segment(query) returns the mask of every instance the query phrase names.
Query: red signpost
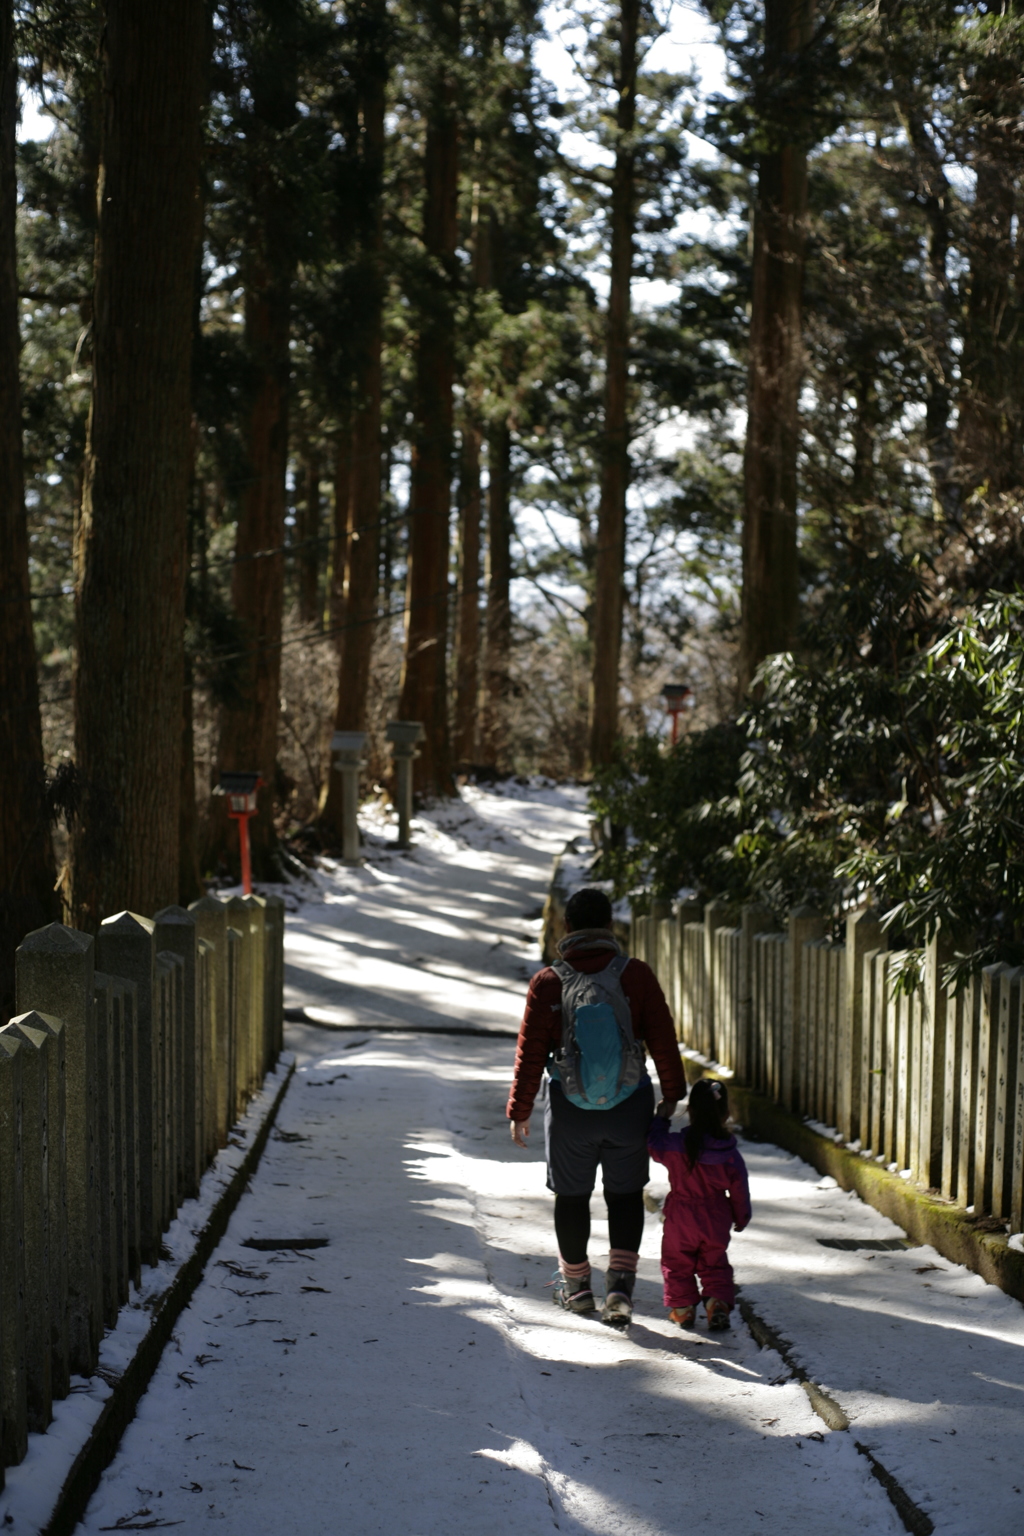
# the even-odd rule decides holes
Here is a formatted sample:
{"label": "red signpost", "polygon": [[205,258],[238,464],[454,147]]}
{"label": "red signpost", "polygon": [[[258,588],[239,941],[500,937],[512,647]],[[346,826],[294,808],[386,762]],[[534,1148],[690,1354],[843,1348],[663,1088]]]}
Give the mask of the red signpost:
{"label": "red signpost", "polygon": [[671,745],[676,746],[678,738],[678,724],[679,718],[688,700],[692,698],[692,691],[687,685],[677,684],[666,684],[662,690],[662,696],[665,700],[666,712],[671,720]]}
{"label": "red signpost", "polygon": [[215,793],[228,796],[228,815],[238,822],[242,884],[244,893],[249,896],[252,892],[249,828],[249,818],[257,811],[257,791],[264,784],[258,773],[238,772],[222,772]]}

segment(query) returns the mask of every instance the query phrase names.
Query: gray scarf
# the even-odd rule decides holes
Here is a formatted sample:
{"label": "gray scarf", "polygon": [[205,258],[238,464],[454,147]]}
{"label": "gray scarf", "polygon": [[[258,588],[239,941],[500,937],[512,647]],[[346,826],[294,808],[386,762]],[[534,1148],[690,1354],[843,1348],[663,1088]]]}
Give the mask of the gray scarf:
{"label": "gray scarf", "polygon": [[620,945],[608,929],[582,929],[568,933],[558,942],[557,947],[560,956],[565,959],[571,951],[578,948],[589,951],[609,950],[615,954],[620,954]]}

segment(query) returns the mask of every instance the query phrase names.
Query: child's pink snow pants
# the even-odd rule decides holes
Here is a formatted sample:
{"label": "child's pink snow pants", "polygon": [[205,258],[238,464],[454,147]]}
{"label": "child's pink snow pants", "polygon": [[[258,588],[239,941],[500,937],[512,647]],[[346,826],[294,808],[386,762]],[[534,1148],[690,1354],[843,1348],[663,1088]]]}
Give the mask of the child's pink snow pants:
{"label": "child's pink snow pants", "polygon": [[670,1308],[696,1305],[700,1299],[714,1297],[732,1307],[735,1302],[735,1284],[727,1250],[734,1211],[725,1190],[711,1191],[702,1199],[691,1200],[676,1192],[669,1193],[665,1206],[665,1221],[662,1244],[662,1267],[665,1305]]}

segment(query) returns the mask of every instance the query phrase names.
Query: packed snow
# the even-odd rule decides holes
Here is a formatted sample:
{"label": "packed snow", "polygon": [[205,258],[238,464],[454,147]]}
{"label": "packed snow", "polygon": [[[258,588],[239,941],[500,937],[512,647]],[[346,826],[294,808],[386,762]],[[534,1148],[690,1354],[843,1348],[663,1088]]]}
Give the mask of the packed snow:
{"label": "packed snow", "polygon": [[[280,1532],[475,1536],[512,1520],[517,1531],[669,1536],[903,1531],[903,1525],[857,1443],[869,1449],[941,1531],[999,1536],[1021,1528],[1020,1461],[1024,1410],[1024,1315],[1018,1303],[925,1248],[876,1253],[825,1248],[819,1239],[901,1237],[889,1221],[779,1149],[747,1142],[755,1220],[732,1246],[743,1294],[850,1416],[851,1431],[829,1431],[777,1352],[759,1349],[740,1321],[726,1336],[672,1329],[661,1306],[657,1216],[647,1218],[633,1328],[624,1336],[552,1307],[553,1234],[540,1145],[525,1154],[511,1145],[503,1112],[523,991],[537,959],[538,917],[553,854],[587,827],[581,791],[533,784],[464,792],[459,802],[420,818],[414,852],[400,855],[383,814],[368,816],[365,866],[325,868],[290,893],[288,1003],[308,1019],[287,1031],[299,1063],[265,1156],[78,1531],[206,1527],[253,1536]],[[597,1196],[591,1257],[603,1269],[608,1238]],[[497,1030],[498,1038],[444,1032],[452,1029]],[[665,1194],[657,1167],[650,1193]]]}

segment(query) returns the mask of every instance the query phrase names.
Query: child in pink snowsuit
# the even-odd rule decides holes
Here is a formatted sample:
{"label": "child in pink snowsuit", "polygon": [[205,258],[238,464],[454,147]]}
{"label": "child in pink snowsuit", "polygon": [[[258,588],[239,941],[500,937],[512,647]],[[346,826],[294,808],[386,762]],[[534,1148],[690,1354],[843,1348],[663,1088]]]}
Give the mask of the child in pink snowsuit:
{"label": "child in pink snowsuit", "polygon": [[704,1298],[709,1328],[717,1331],[730,1327],[730,1312],[736,1298],[733,1271],[726,1255],[732,1227],[741,1232],[750,1221],[751,1209],[746,1168],[734,1136],[727,1134],[728,1100],[724,1084],[704,1077],[692,1086],[688,1099],[689,1125],[683,1132],[671,1133],[669,1118],[657,1111],[648,1136],[649,1155],[667,1167],[671,1189],[665,1205],[662,1259],[665,1305],[670,1308],[670,1319],[682,1327],[694,1326],[698,1300]]}

